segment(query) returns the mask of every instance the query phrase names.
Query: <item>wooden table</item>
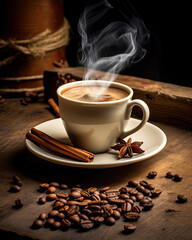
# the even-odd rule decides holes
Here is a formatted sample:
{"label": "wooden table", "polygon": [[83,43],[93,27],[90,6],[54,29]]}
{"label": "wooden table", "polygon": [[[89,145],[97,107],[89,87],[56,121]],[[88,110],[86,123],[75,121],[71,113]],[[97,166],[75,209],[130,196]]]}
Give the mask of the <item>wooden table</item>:
{"label": "wooden table", "polygon": [[[33,103],[26,106],[21,105],[19,99],[7,99],[4,103],[0,105],[0,150],[1,154],[0,161],[0,187],[1,191],[0,202],[0,233],[1,239],[34,239],[48,240],[53,239],[64,239],[68,240],[75,239],[98,239],[137,239],[188,240],[192,239],[192,195],[191,191],[192,173],[192,142],[191,131],[177,126],[158,122],[152,122],[163,130],[167,136],[168,140],[167,144],[163,151],[147,160],[134,164],[117,168],[98,170],[71,168],[50,163],[40,159],[29,153],[25,146],[25,133],[35,125],[54,118],[47,104],[43,102]],[[115,225],[111,227],[103,225],[88,232],[80,233],[75,229],[69,229],[66,233],[60,230],[54,231],[44,228],[37,230],[32,230],[30,227],[33,221],[38,217],[41,212],[47,212],[52,203],[47,203],[44,205],[38,205],[37,201],[42,194],[37,191],[39,184],[43,182],[60,181],[72,186],[78,183],[84,188],[91,186],[103,187],[108,185],[114,188],[126,185],[129,179],[142,180],[147,180],[146,176],[148,172],[153,170],[157,171],[158,175],[154,180],[148,180],[163,191],[160,197],[154,199],[155,207],[150,211],[142,213],[137,225],[135,233],[128,235],[122,233],[124,223],[123,218],[117,221]],[[17,175],[21,178],[23,185],[20,192],[14,193],[9,192],[13,175]],[[182,175],[184,179],[180,182],[175,182],[164,177],[168,171]],[[180,204],[176,203],[177,194],[183,194],[187,196],[188,202],[184,204]],[[20,209],[13,209],[14,201],[19,198],[22,200],[25,205]]]}

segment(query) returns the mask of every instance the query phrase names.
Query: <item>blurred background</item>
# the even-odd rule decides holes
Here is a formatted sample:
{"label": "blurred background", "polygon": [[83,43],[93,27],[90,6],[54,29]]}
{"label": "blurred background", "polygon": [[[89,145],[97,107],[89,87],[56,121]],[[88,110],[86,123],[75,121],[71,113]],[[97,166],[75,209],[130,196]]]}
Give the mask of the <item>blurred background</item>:
{"label": "blurred background", "polygon": [[[171,83],[186,86],[192,86],[191,81],[190,60],[190,51],[191,45],[190,40],[191,30],[190,23],[191,21],[189,12],[190,6],[185,2],[176,1],[176,2],[168,4],[167,1],[160,0],[152,1],[128,0],[130,1],[112,0],[108,0],[109,3],[117,8],[121,8],[121,5],[127,3],[130,8],[134,10],[132,14],[143,19],[144,23],[150,34],[150,38],[146,47],[147,51],[146,55],[142,60],[127,67],[120,73],[123,74],[131,75],[140,77],[149,78],[153,80]],[[87,4],[94,3],[98,1],[88,0],[90,1],[84,0],[79,1],[71,0],[64,0],[64,13],[71,25],[71,37],[70,44],[66,50],[68,63],[72,66],[80,65],[77,59],[77,51],[79,46],[80,38],[77,30],[77,26],[80,16]],[[130,12],[126,14],[131,14]]]}

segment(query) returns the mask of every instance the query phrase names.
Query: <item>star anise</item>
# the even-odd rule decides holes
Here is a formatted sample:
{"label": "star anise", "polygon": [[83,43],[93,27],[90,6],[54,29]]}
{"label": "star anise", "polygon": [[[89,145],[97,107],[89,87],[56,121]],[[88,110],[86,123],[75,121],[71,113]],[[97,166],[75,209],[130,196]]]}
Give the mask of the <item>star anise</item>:
{"label": "star anise", "polygon": [[111,147],[112,149],[117,150],[119,151],[118,158],[119,159],[120,159],[127,155],[128,153],[129,157],[132,157],[134,152],[139,154],[144,152],[144,150],[139,147],[144,143],[142,142],[136,141],[132,143],[131,144],[132,139],[130,137],[127,141],[127,142],[124,140],[119,138],[119,140],[118,138],[119,143]]}

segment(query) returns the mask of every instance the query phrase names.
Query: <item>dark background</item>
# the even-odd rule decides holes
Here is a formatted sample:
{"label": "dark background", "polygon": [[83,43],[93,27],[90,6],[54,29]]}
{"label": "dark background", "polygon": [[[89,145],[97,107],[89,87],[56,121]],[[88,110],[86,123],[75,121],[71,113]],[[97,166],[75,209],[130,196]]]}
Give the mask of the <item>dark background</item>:
{"label": "dark background", "polygon": [[[160,0],[153,1],[129,0],[128,6],[129,11],[126,12],[129,17],[131,11],[134,9],[133,15],[142,18],[150,34],[150,38],[146,47],[147,53],[145,57],[140,62],[133,64],[122,71],[121,74],[124,74],[153,79],[153,80],[172,83],[185,86],[192,86],[191,81],[191,57],[190,53],[191,43],[189,38],[191,34],[191,25],[190,27],[191,20],[190,5],[185,2],[175,1],[171,4],[166,1],[158,1]],[[70,1],[66,0],[64,3],[64,13],[71,25],[71,39],[70,44],[67,48],[67,59],[71,67],[80,65],[77,59],[77,52],[80,40],[79,35],[77,30],[77,26],[80,14],[82,13],[86,5],[94,3],[94,1],[90,0],[89,1],[83,0],[79,1],[71,0]],[[107,0],[116,8],[122,8],[122,1],[123,1],[125,5],[126,0]]]}

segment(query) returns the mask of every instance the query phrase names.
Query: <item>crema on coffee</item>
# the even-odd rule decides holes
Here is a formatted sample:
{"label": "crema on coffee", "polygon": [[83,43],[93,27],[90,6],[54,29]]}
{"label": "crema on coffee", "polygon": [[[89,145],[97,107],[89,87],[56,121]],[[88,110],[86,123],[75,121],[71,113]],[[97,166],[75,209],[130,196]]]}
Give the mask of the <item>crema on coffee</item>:
{"label": "crema on coffee", "polygon": [[61,92],[62,96],[74,100],[88,102],[106,102],[119,100],[124,98],[128,96],[129,94],[128,92],[123,90],[119,88],[112,87],[104,88],[100,86],[96,85],[88,85],[84,86],[76,86],[69,88],[66,89]]}

